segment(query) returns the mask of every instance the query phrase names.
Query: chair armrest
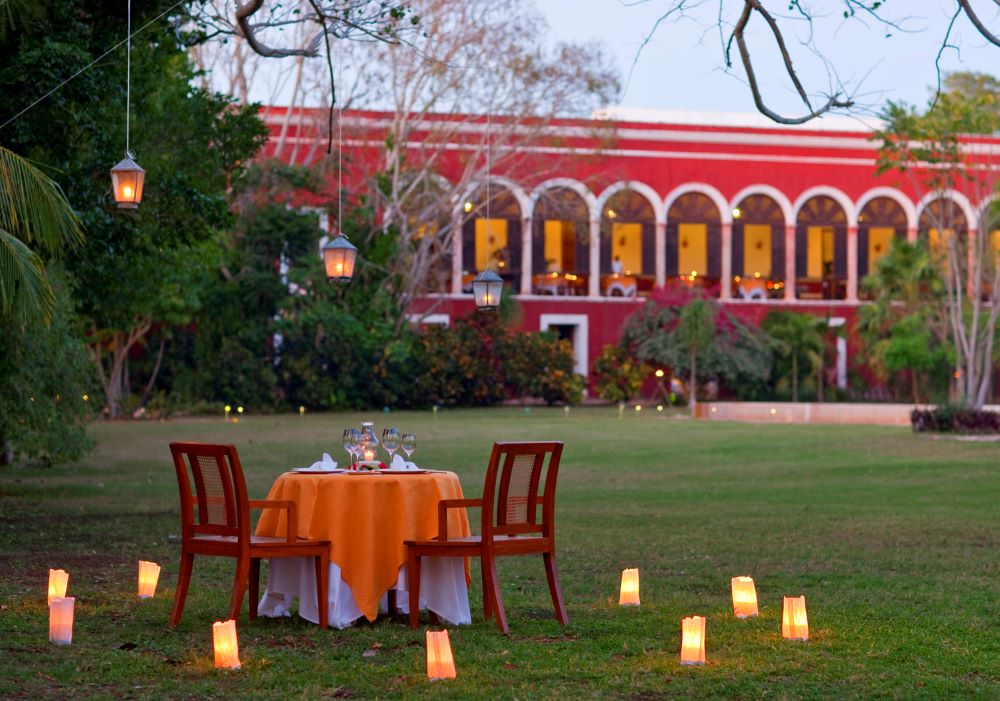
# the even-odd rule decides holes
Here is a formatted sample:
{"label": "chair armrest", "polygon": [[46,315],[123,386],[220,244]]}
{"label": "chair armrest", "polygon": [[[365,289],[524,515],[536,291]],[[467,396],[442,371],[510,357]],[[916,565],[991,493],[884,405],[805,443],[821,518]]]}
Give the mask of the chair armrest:
{"label": "chair armrest", "polygon": [[447,541],[447,511],[451,508],[482,507],[482,498],[475,498],[473,499],[450,499],[440,500],[438,506],[438,513],[439,529],[438,540],[443,541]]}
{"label": "chair armrest", "polygon": [[287,511],[287,542],[293,542],[298,538],[297,517],[297,510],[295,502],[290,500],[249,500],[249,508],[263,509],[272,508],[283,509]]}

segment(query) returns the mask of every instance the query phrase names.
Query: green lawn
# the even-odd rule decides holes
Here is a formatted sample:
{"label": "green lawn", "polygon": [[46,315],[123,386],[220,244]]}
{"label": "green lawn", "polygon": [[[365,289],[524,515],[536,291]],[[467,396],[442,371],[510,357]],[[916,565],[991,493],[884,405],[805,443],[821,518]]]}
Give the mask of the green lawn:
{"label": "green lawn", "polygon": [[[214,558],[198,559],[183,623],[174,631],[165,627],[176,577],[177,493],[167,443],[176,439],[235,442],[241,454],[252,496],[263,498],[275,476],[290,466],[308,464],[326,450],[341,458],[341,428],[361,422],[361,414],[249,417],[237,425],[215,420],[96,424],[99,449],[80,465],[0,472],[0,698],[335,698],[339,697],[550,698],[1000,698],[1000,444],[939,440],[896,428],[792,426],[704,423],[648,412],[618,420],[616,408],[577,410],[468,410],[370,416],[419,434],[418,463],[458,471],[467,497],[478,495],[492,440],[558,439],[566,442],[556,507],[562,581],[571,624],[562,629],[553,618],[540,558],[508,558],[499,567],[512,633],[506,638],[482,619],[478,568],[470,591],[475,624],[450,630],[458,668],[456,681],[428,683],[424,677],[424,634],[391,619],[328,632],[295,619],[238,621],[243,670],[226,674],[212,669],[210,624],[225,613],[233,562]],[[78,598],[73,645],[48,644],[45,581],[49,566],[70,571],[70,593]],[[707,665],[698,669],[678,665],[680,618],[697,614],[707,616]],[[812,638],[807,644],[781,640],[781,596],[806,594]],[[728,580],[739,573],[755,577],[762,616],[743,621],[732,618]],[[141,602],[134,596],[136,561],[142,557],[165,565],[156,599]],[[640,567],[642,607],[624,609],[616,605],[620,571]]]}

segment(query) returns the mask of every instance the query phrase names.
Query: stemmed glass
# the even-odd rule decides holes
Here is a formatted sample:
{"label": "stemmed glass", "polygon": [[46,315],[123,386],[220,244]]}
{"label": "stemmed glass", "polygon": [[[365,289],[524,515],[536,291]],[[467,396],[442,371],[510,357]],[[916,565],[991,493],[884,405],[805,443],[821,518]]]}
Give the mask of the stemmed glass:
{"label": "stemmed glass", "polygon": [[360,462],[362,458],[364,448],[367,442],[364,434],[357,429],[352,429],[352,443],[354,452],[356,456],[356,462]]}
{"label": "stemmed glass", "polygon": [[349,459],[352,465],[355,461],[354,456],[357,444],[360,439],[360,430],[353,428],[346,428],[343,433],[343,446],[349,455]]}
{"label": "stemmed glass", "polygon": [[402,434],[401,443],[401,448],[406,454],[408,460],[416,448],[416,435],[411,433]]}
{"label": "stemmed glass", "polygon": [[399,446],[400,438],[400,433],[398,429],[392,427],[384,429],[382,437],[382,444],[389,456],[389,464],[391,465],[394,455]]}

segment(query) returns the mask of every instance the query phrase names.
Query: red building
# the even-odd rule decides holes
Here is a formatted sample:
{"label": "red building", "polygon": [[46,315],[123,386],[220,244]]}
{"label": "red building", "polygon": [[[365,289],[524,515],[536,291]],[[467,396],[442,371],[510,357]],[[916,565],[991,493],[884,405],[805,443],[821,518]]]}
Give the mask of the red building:
{"label": "red building", "polygon": [[[844,118],[794,127],[778,127],[755,115],[637,114],[614,112],[594,120],[563,120],[545,127],[544,140],[522,145],[527,158],[503,177],[491,177],[491,206],[488,218],[476,189],[454,204],[455,231],[440,293],[418,301],[412,311],[415,319],[434,305],[424,322],[444,324],[474,308],[468,282],[489,263],[507,280],[506,292],[519,298],[526,330],[554,329],[574,342],[578,371],[585,374],[604,345],[617,342],[622,323],[653,289],[669,282],[704,287],[735,314],[757,320],[774,308],[789,308],[830,318],[833,325],[852,324],[855,310],[865,302],[858,284],[895,238],[936,237],[934,211],[945,197],[958,206],[953,228],[971,239],[977,236],[980,215],[994,195],[977,200],[958,191],[920,194],[913,178],[876,173],[876,142],[863,124]],[[271,107],[265,116],[272,133],[271,154],[297,163],[317,157],[315,116]],[[376,113],[345,113],[345,151],[355,164],[382,159],[388,115]],[[443,178],[458,178],[471,153],[481,147],[484,119],[466,122],[451,143],[438,171]],[[992,178],[1000,138],[970,141]],[[846,384],[848,344],[842,341],[838,354],[838,384]],[[452,118],[431,117],[417,124],[409,137],[416,150],[427,133],[419,125]],[[1000,232],[989,232],[1000,245]]]}

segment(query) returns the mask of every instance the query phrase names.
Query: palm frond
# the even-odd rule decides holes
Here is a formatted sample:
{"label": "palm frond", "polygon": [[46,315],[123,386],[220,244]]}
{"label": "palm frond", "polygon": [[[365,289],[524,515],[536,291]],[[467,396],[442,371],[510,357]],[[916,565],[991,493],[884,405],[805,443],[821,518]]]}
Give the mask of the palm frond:
{"label": "palm frond", "polygon": [[41,258],[16,236],[0,228],[0,319],[9,318],[24,321],[40,313],[47,323],[51,318],[55,303],[54,294],[49,284]]}
{"label": "palm frond", "polygon": [[67,246],[74,246],[82,242],[82,233],[79,221],[58,184],[51,179],[25,159],[0,146],[0,229],[18,238],[30,247],[42,249],[54,255]]}

